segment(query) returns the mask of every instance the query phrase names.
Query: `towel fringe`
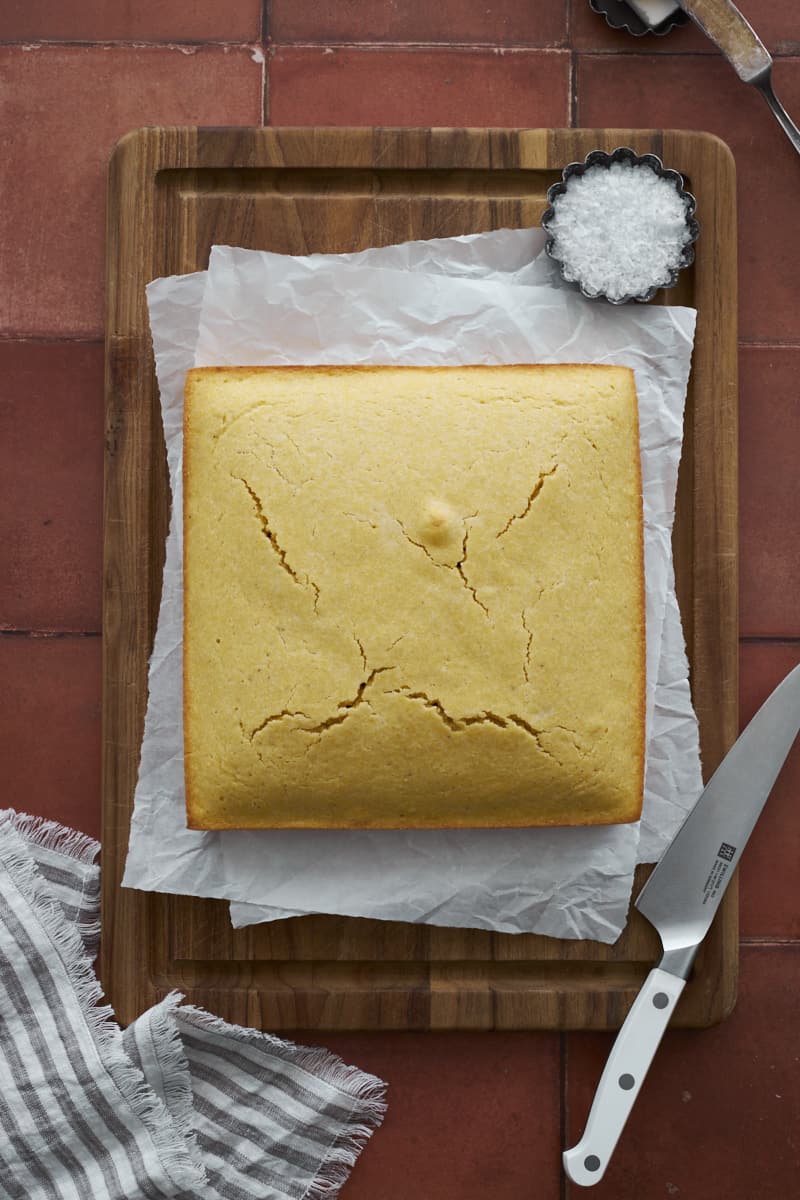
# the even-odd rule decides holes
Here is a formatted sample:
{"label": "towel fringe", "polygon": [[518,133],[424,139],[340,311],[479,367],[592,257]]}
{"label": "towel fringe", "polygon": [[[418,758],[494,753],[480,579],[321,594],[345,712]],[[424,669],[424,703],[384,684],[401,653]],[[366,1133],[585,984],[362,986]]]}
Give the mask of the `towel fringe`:
{"label": "towel fringe", "polygon": [[84,942],[86,951],[92,950],[92,956],[96,953],[96,949],[99,945],[101,934],[101,920],[99,918],[90,920],[78,920],[75,923]]}
{"label": "towel fringe", "polygon": [[8,808],[7,812],[16,831],[29,843],[66,856],[76,861],[93,866],[101,848],[100,843],[90,836],[49,819],[19,812]]}
{"label": "towel fringe", "polygon": [[322,1081],[353,1101],[353,1115],[357,1123],[346,1127],[330,1147],[315,1176],[300,1200],[335,1200],[350,1174],[364,1145],[383,1121],[387,1108],[385,1097],[387,1085],[383,1080],[346,1063],[338,1056],[325,1048],[301,1046],[270,1034],[229,1023],[195,1006],[185,1005],[176,1011],[177,1017],[200,1028],[246,1042],[251,1045],[261,1043],[268,1050],[291,1062],[293,1067],[307,1071],[317,1082]]}
{"label": "towel fringe", "polygon": [[386,1086],[381,1080],[375,1080],[381,1086],[371,1103],[372,1110],[367,1121],[345,1129],[339,1139],[333,1144],[321,1165],[315,1178],[302,1196],[302,1200],[333,1200],[347,1181],[365,1144],[382,1122],[386,1109],[386,1104],[383,1098]]}
{"label": "towel fringe", "polygon": [[172,991],[139,1019],[147,1019],[150,1035],[161,1066],[166,1102],[175,1123],[189,1145],[192,1154],[201,1157],[194,1120],[193,1096],[190,1070],[175,1013],[185,997],[179,991]]}
{"label": "towel fringe", "polygon": [[346,1125],[329,1149],[301,1200],[336,1200],[366,1142],[382,1122],[386,1112],[386,1082],[344,1062],[339,1056],[321,1047],[300,1046],[274,1035],[233,1024],[192,1005],[183,1005],[183,994],[172,991],[145,1015],[162,1070],[165,1102],[152,1090],[126,1052],[122,1035],[110,1005],[101,1005],[102,992],[81,937],[99,934],[99,921],[72,926],[65,922],[60,906],[40,874],[26,841],[92,865],[100,845],[88,836],[54,822],[7,809],[0,814],[0,859],[58,954],[80,1006],[86,1026],[107,1071],[135,1115],[141,1120],[173,1185],[182,1192],[202,1188],[207,1178],[197,1142],[190,1071],[180,1032],[180,1021],[263,1048],[340,1092],[352,1102],[354,1124]]}
{"label": "towel fringe", "polygon": [[[304,1046],[280,1038],[275,1035],[230,1023],[221,1018],[193,1005],[183,1005],[177,1012],[177,1017],[201,1028],[251,1044],[261,1042],[274,1052],[290,1060],[293,1066],[304,1070],[350,1097],[370,1105],[372,1101],[375,1087],[382,1094],[388,1086],[385,1082],[356,1067],[347,1064],[338,1056],[325,1048]],[[387,1106],[383,1105],[381,1117]]]}
{"label": "towel fringe", "polygon": [[58,955],[77,998],[88,1031],[97,1049],[103,1065],[134,1114],[143,1124],[173,1185],[179,1189],[199,1188],[206,1183],[205,1167],[192,1157],[163,1101],[150,1088],[125,1051],[122,1041],[122,1032],[116,1022],[111,1006],[99,1004],[103,994],[77,929],[65,922],[61,906],[49,891],[21,834],[16,830],[16,814],[7,810],[0,822],[0,833],[5,833],[5,843],[0,836],[0,860],[20,893],[28,903]]}

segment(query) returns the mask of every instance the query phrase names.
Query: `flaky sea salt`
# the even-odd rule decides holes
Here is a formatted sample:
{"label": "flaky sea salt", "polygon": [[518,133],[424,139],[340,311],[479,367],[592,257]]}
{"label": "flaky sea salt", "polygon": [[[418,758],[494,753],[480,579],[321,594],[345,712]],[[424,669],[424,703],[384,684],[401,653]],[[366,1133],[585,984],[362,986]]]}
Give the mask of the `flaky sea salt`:
{"label": "flaky sea salt", "polygon": [[687,222],[687,200],[681,196],[672,182],[658,175],[650,166],[623,161],[589,167],[582,175],[569,178],[566,191],[554,199],[553,216],[547,224],[547,232],[555,240],[550,253],[561,262],[565,280],[579,283],[590,296],[604,295],[613,300],[642,295],[652,288],[668,285],[672,273],[684,262],[684,248],[693,236]]}

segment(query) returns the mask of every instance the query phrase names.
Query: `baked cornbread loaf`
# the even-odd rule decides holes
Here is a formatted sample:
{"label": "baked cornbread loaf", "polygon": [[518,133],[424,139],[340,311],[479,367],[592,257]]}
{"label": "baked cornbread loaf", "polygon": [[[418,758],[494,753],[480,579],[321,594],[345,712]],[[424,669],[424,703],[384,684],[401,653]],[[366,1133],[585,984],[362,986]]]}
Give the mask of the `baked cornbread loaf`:
{"label": "baked cornbread loaf", "polygon": [[619,367],[558,365],[448,368],[203,368],[188,372],[184,423],[184,711],[187,818],[191,828],[535,826],[616,823],[639,819],[643,791],[645,672],[642,512],[637,407],[632,371]]}

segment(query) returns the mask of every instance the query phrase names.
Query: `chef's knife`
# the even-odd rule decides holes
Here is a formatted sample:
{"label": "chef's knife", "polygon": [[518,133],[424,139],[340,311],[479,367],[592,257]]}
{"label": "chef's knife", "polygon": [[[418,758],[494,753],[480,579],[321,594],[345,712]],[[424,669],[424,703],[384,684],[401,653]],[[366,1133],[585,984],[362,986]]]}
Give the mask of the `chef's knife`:
{"label": "chef's knife", "polygon": [[618,1035],[603,1071],[581,1141],[563,1154],[564,1168],[571,1181],[590,1187],[602,1178],[645,1076],[689,976],[694,957],[709,928],[746,843],[800,728],[800,665],[787,676],[765,702],[723,760],[634,903],[660,934],[664,953],[657,967],[650,972]]}
{"label": "chef's knife", "polygon": [[744,82],[753,84],[761,93],[795,149],[800,153],[800,130],[791,119],[774,93],[771,80],[772,58],[746,19],[731,0],[680,0],[680,5],[700,28],[718,47]]}

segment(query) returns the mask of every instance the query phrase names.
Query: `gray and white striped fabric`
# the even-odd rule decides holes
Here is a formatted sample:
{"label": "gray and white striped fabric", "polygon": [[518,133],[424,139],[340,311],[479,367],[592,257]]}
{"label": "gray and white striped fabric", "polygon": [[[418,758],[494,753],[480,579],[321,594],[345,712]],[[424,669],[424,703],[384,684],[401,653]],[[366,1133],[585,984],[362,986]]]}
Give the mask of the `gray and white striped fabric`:
{"label": "gray and white striped fabric", "polygon": [[7,814],[15,829],[22,837],[39,873],[46,883],[48,892],[58,903],[66,922],[76,927],[89,957],[94,961],[99,950],[100,928],[100,870],[97,860],[100,850],[100,843],[90,836],[69,828],[55,821],[7,810]]}
{"label": "gray and white striped fabric", "polygon": [[258,1031],[232,1026],[171,994],[121,1032],[110,1009],[99,1007],[100,990],[91,965],[99,934],[99,844],[60,825],[7,810],[0,812],[0,1200],[329,1200],[337,1194],[365,1142],[383,1118],[385,1084],[322,1050],[298,1046]]}

